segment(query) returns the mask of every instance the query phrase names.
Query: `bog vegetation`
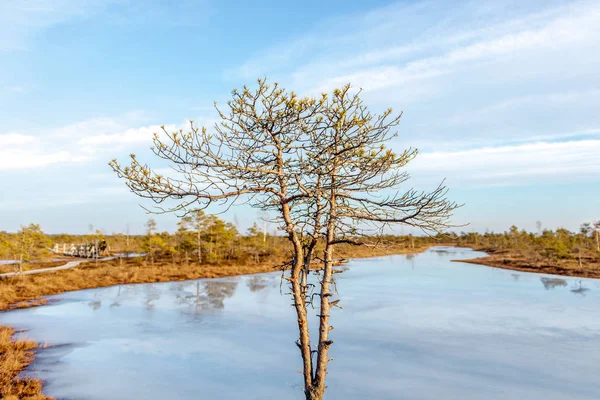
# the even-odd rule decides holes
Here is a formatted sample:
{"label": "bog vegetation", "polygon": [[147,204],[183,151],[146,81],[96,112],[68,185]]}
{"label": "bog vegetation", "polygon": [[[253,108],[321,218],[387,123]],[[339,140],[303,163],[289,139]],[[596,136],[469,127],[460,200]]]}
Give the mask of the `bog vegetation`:
{"label": "bog vegetation", "polygon": [[[584,264],[595,265],[598,258],[598,224],[586,225],[578,234],[560,230],[531,234],[514,228],[502,234],[442,234],[453,226],[449,220],[459,205],[447,199],[448,190],[443,181],[428,192],[407,187],[409,176],[405,168],[419,153],[414,147],[397,152],[387,148],[402,115],[389,109],[379,114],[372,113],[363,102],[359,92],[348,85],[315,98],[299,96],[260,79],[256,89],[234,90],[225,108],[217,108],[220,119],[212,128],[198,127],[191,120],[188,128],[170,132],[164,128],[154,136],[152,149],[158,163],[172,167],[167,177],[132,155],[127,165],[113,159],[109,164],[133,193],[154,202],[154,212],[178,212],[184,214],[175,233],[160,232],[154,219],[147,222],[144,235],[105,235],[99,231],[83,237],[64,235],[45,236],[36,224],[25,227],[16,234],[3,234],[0,238],[0,253],[17,261],[18,271],[23,272],[33,259],[43,256],[50,241],[62,243],[103,241],[110,245],[110,251],[121,255],[108,266],[93,266],[59,273],[54,277],[35,276],[27,280],[21,273],[19,284],[4,286],[3,307],[16,300],[21,305],[38,295],[110,284],[183,279],[262,271],[277,265],[289,286],[298,323],[297,345],[301,355],[304,393],[307,400],[322,400],[325,392],[330,347],[334,343],[330,335],[332,311],[341,300],[334,288],[336,274],[343,271],[334,269],[339,257],[415,251],[423,246],[444,242],[495,251],[495,262],[507,268],[518,268],[514,263],[528,263],[540,268],[557,267],[559,263],[578,262],[580,272]],[[226,209],[241,202],[266,212],[279,229],[270,234],[256,225],[241,235],[236,226],[204,212],[210,205]],[[425,237],[383,235],[398,223],[430,235]],[[318,323],[312,327],[318,334],[311,337],[309,330],[312,309],[317,309]],[[132,253],[144,253],[144,260],[132,262],[127,256]]]}
{"label": "bog vegetation", "polygon": [[[16,307],[26,307],[42,303],[41,296],[76,290],[117,284],[167,281],[236,275],[247,273],[268,272],[289,256],[290,248],[288,239],[265,231],[261,222],[241,234],[235,226],[220,219],[216,216],[198,212],[182,219],[176,232],[159,232],[155,223],[149,220],[147,234],[140,235],[91,233],[87,235],[45,234],[38,225],[29,225],[14,233],[0,232],[0,259],[24,260],[24,269],[52,266],[65,262],[48,262],[52,257],[47,248],[56,243],[89,243],[99,239],[107,239],[111,254],[145,254],[140,257],[120,258],[98,264],[87,263],[76,269],[47,274],[0,279],[0,310]],[[406,236],[385,235],[373,239],[379,247],[357,247],[342,245],[337,254],[346,257],[362,257],[420,251],[432,245],[446,244],[471,247],[490,252],[491,256],[477,262],[505,268],[600,277],[599,223],[586,223],[577,233],[563,229],[529,232],[513,227],[502,233],[466,233],[429,236]],[[38,380],[20,377],[19,372],[31,362],[37,344],[26,340],[16,341],[12,339],[13,330],[7,327],[0,328],[0,398],[48,399],[42,394],[42,383]],[[0,265],[5,272],[20,268],[11,265]]]}
{"label": "bog vegetation", "polygon": [[[290,244],[286,237],[264,228],[263,221],[258,221],[243,233],[235,225],[216,216],[198,211],[180,219],[176,232],[160,231],[154,220],[150,219],[145,226],[146,234],[131,235],[124,233],[105,234],[100,231],[82,235],[66,234],[45,234],[39,225],[31,224],[23,227],[17,232],[0,232],[0,260],[11,260],[12,264],[0,264],[0,272],[19,271],[19,262],[22,261],[24,270],[59,265],[65,261],[52,261],[56,256],[49,251],[55,243],[91,243],[97,240],[106,240],[109,246],[107,255],[121,255],[121,260],[141,254],[136,263],[179,264],[219,265],[224,263],[247,264],[278,263],[290,255]],[[553,230],[539,228],[535,233],[513,226],[503,232],[462,232],[458,233],[448,232],[431,236],[395,235],[380,235],[370,240],[378,245],[373,247],[360,247],[342,246],[339,253],[340,257],[361,257],[401,253],[408,249],[421,250],[427,247],[441,244],[468,247],[488,252],[492,257],[504,259],[513,266],[525,268],[559,267],[566,264],[571,264],[584,267],[600,264],[600,221],[583,223],[577,232],[561,228]]]}
{"label": "bog vegetation", "polygon": [[540,272],[574,276],[600,278],[600,221],[583,223],[578,231],[574,232],[561,228],[555,230],[543,229],[539,221],[537,232],[529,232],[512,225],[508,231],[501,233],[465,233],[455,236],[455,242],[459,245],[471,247],[489,252],[489,257],[472,260],[474,262],[496,267],[535,272]]}

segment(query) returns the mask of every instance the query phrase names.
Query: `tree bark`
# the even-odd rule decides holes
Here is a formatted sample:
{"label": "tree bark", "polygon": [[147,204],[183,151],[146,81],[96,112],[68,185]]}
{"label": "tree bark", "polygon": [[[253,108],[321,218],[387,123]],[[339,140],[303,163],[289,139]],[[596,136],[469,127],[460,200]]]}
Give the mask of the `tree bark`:
{"label": "tree bark", "polygon": [[294,257],[290,279],[292,288],[292,292],[294,299],[294,305],[297,315],[297,320],[299,331],[299,340],[297,344],[300,349],[303,362],[304,389],[307,400],[315,400],[320,398],[312,396],[313,389],[312,354],[310,344],[310,338],[305,297],[301,282],[301,274],[303,269],[304,261],[302,244],[298,235],[294,229],[288,204],[282,204],[282,211],[283,218],[286,225],[286,230],[293,245],[294,253]]}
{"label": "tree bark", "polygon": [[[330,298],[332,294],[330,290],[333,273],[333,254],[335,238],[336,218],[336,199],[335,179],[332,179],[332,189],[328,200],[330,209],[327,224],[325,249],[324,254],[323,276],[321,284],[320,299],[319,330],[319,337],[313,397],[310,400],[320,400],[323,398],[326,388],[327,365],[329,361],[328,351],[333,341],[329,339],[329,333],[331,329],[329,322],[331,307]],[[332,177],[336,175],[336,168],[333,169]]]}
{"label": "tree bark", "polygon": [[202,260],[201,249],[201,234],[199,226],[197,229],[197,242],[198,260],[198,264],[201,264]]}

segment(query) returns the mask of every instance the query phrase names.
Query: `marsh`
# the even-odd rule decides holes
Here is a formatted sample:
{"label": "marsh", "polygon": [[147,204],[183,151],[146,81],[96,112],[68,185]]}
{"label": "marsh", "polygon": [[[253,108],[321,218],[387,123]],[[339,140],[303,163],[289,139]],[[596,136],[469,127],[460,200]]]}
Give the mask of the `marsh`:
{"label": "marsh", "polygon": [[[402,255],[352,260],[336,281],[343,309],[334,309],[332,360],[329,367],[327,399],[562,399],[600,399],[600,385],[595,375],[600,361],[600,321],[597,317],[600,303],[600,280],[567,278],[550,289],[546,283],[559,278],[451,262],[481,255],[466,249],[434,248],[410,257]],[[27,373],[46,380],[45,393],[60,399],[115,399],[264,398],[303,399],[301,361],[294,341],[297,337],[292,299],[280,285],[280,274],[257,274],[237,277],[151,284],[123,285],[54,295],[49,305],[0,314],[0,323],[28,330],[21,335],[47,344]],[[585,297],[573,291],[586,287]]]}

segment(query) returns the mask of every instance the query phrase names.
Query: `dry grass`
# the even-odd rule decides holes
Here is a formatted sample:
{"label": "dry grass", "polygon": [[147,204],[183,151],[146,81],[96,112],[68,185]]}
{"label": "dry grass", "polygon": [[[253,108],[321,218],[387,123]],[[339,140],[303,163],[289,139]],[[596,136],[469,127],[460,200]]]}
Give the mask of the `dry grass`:
{"label": "dry grass", "polygon": [[442,246],[446,244],[437,243],[419,246],[418,245],[413,248],[407,247],[403,244],[395,244],[384,246],[376,247],[344,245],[339,245],[335,250],[336,257],[351,258],[366,258],[384,256],[402,254],[413,254],[422,252],[433,246]]}
{"label": "dry grass", "polygon": [[519,271],[550,274],[567,276],[591,278],[600,278],[600,264],[597,259],[587,258],[583,258],[580,266],[579,261],[570,259],[557,260],[556,262],[552,263],[545,262],[535,258],[527,257],[517,252],[511,251],[503,251],[493,252],[492,250],[488,256],[469,260],[457,260],[457,261],[484,265],[492,267]]}
{"label": "dry grass", "polygon": [[21,399],[25,400],[46,400],[50,398],[42,394],[42,381],[35,379],[18,377],[19,373],[33,361],[34,357],[34,351],[38,346],[35,342],[24,340],[12,340],[15,332],[12,328],[0,326],[0,399],[13,400]]}

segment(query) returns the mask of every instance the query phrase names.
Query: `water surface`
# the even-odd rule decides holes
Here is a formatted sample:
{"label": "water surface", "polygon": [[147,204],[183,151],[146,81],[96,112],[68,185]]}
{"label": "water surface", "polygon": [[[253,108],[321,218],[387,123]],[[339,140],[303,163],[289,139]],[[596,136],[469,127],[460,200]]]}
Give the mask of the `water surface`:
{"label": "water surface", "polygon": [[[482,255],[466,249],[437,248],[415,256],[394,256],[352,261],[337,283],[343,310],[335,309],[332,318],[332,361],[329,367],[327,399],[545,399],[600,399],[600,384],[597,375],[600,364],[600,280],[570,278],[509,271],[449,261]],[[55,301],[47,306],[0,314],[0,323],[26,329],[25,336],[51,345],[39,354],[30,372],[47,381],[47,393],[59,399],[283,399],[303,399],[300,354],[294,343],[297,337],[294,310],[284,284],[282,296],[278,273],[230,278],[154,284],[126,285],[67,293],[51,297]]]}

